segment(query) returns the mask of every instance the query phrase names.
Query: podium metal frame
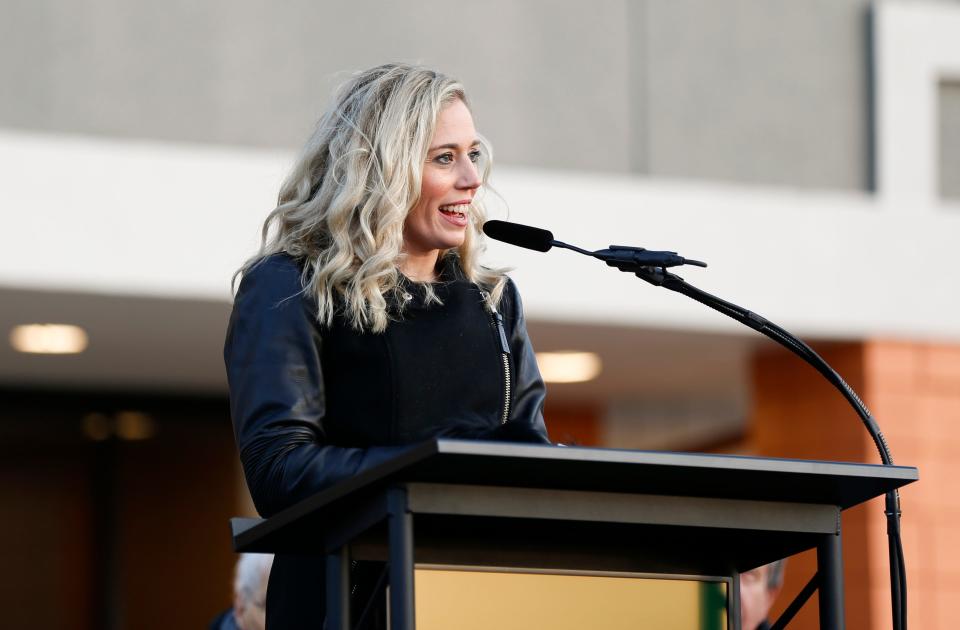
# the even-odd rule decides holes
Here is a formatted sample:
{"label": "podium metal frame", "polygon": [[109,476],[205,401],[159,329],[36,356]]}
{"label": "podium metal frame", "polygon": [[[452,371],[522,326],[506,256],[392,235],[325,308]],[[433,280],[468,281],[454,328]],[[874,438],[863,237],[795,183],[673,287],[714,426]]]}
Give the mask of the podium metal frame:
{"label": "podium metal frame", "polygon": [[701,579],[727,582],[728,629],[740,630],[739,573],[801,551],[817,548],[821,628],[844,629],[841,511],[918,479],[917,468],[845,463],[448,440],[434,440],[410,447],[392,460],[315,495],[268,519],[232,519],[236,551],[323,554],[326,573],[327,628],[350,629],[349,568],[351,559],[387,561],[389,565],[389,617],[393,630],[414,629],[414,564],[520,569],[560,573],[575,571]]}

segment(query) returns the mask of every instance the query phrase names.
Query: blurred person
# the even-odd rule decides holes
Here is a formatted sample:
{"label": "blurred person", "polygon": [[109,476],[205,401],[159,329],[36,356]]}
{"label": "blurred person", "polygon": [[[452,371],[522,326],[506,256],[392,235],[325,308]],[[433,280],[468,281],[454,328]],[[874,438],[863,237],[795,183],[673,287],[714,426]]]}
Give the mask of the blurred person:
{"label": "blurred person", "polygon": [[235,568],[233,587],[233,605],[215,619],[209,630],[265,630],[265,604],[268,579],[273,559],[273,554],[257,554],[247,553],[240,556]]}
{"label": "blurred person", "polygon": [[[484,247],[481,229],[485,216],[481,195],[491,164],[490,147],[476,132],[464,87],[454,79],[422,67],[388,63],[357,74],[340,89],[281,188],[277,206],[264,221],[260,252],[242,266],[225,346],[232,416],[243,468],[256,508],[266,517],[391,457],[406,445],[437,436],[549,443],[542,415],[545,391],[526,330],[519,294],[502,270],[482,267],[477,260]],[[268,629],[320,627],[325,617],[323,560],[319,556],[277,555],[269,581],[266,611]],[[366,628],[383,626],[382,565],[352,570],[352,606],[359,610],[375,597],[374,615],[362,615]]]}
{"label": "blurred person", "polygon": [[741,627],[745,630],[769,630],[767,618],[771,607],[782,589],[786,560],[780,560],[740,574],[741,621]]}

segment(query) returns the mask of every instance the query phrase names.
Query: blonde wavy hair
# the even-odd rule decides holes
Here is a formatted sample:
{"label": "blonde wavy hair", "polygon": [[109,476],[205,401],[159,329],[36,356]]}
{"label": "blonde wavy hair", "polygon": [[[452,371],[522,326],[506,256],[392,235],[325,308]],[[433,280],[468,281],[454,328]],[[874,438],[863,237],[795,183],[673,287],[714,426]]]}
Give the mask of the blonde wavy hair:
{"label": "blonde wavy hair", "polygon": [[[338,312],[358,331],[384,332],[390,320],[388,297],[399,293],[404,221],[420,197],[422,171],[441,109],[458,98],[469,106],[463,86],[456,80],[424,67],[391,63],[356,74],[339,89],[331,107],[324,113],[280,190],[277,207],[267,216],[262,229],[260,250],[237,273],[241,275],[269,255],[282,252],[304,261],[302,281],[304,291],[316,297],[318,322],[329,325]],[[454,254],[465,277],[483,288],[489,305],[497,305],[505,284],[504,270],[483,268],[477,259],[484,248],[481,227],[487,216],[479,195],[472,202],[464,242],[458,249],[441,252],[441,259]],[[481,138],[483,186],[487,184],[492,158],[490,146]],[[439,301],[428,282],[424,284],[428,300]]]}

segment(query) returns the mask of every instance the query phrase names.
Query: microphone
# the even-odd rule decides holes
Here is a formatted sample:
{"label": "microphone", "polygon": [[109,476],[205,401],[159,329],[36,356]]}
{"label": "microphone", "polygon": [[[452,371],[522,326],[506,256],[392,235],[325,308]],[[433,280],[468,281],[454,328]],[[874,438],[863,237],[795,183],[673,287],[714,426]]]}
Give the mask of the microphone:
{"label": "microphone", "polygon": [[663,268],[684,265],[707,267],[706,263],[685,258],[672,251],[658,251],[635,247],[611,245],[608,249],[599,250],[592,252],[555,240],[551,231],[539,228],[498,220],[491,220],[484,223],[483,232],[491,238],[513,245],[545,253],[555,246],[572,250],[604,261],[608,266],[615,267],[623,271],[632,272],[647,268]]}
{"label": "microphone", "polygon": [[517,246],[543,252],[548,252],[555,243],[552,232],[542,229],[504,221],[492,220],[483,223],[483,232],[491,238]]}

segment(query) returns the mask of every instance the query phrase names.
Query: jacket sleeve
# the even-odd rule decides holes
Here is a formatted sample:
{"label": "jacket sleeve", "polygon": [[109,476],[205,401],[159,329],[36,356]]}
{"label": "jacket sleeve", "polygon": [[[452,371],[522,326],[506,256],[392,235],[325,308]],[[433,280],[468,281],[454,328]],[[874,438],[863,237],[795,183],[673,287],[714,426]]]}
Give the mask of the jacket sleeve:
{"label": "jacket sleeve", "polygon": [[514,365],[514,376],[513,393],[509,420],[496,431],[495,439],[550,444],[543,416],[546,389],[538,368],[534,351],[527,332],[521,299],[513,280],[508,279],[501,302],[501,308],[509,337],[509,343]]}
{"label": "jacket sleeve", "polygon": [[326,444],[323,423],[325,408],[320,352],[321,339],[312,301],[301,292],[300,269],[293,259],[278,255],[263,260],[244,275],[236,296],[227,334],[224,352],[234,430],[247,483],[258,512],[267,517],[319,491],[388,459],[403,449],[398,447],[347,448]]}

